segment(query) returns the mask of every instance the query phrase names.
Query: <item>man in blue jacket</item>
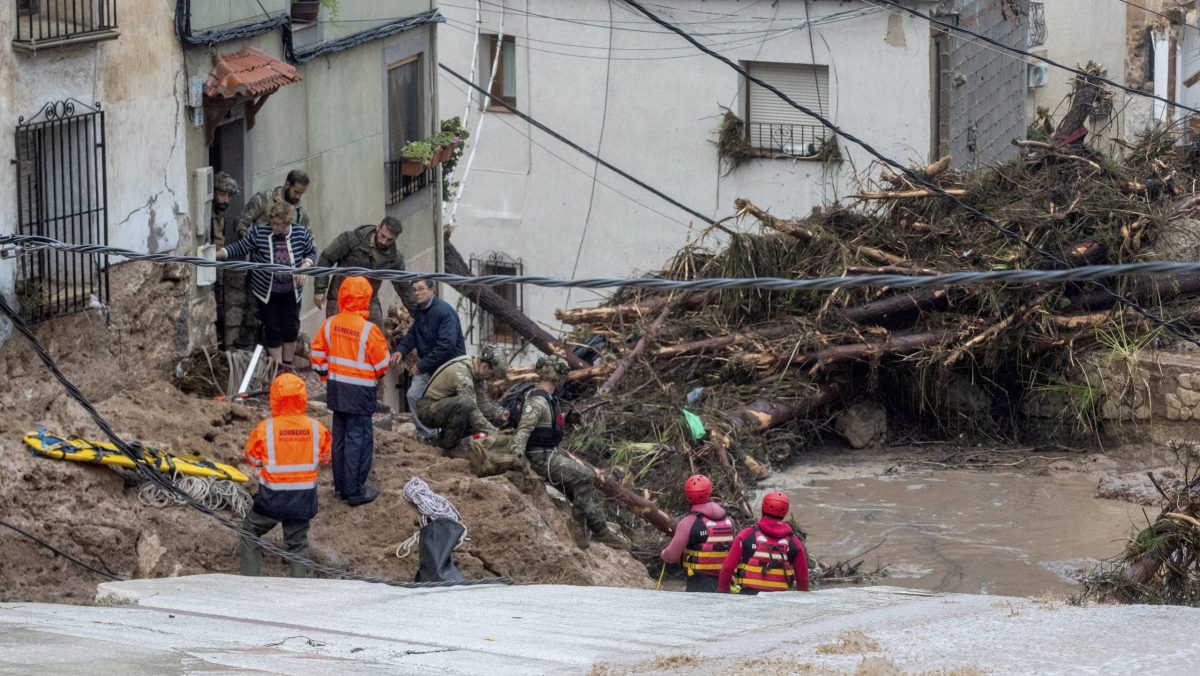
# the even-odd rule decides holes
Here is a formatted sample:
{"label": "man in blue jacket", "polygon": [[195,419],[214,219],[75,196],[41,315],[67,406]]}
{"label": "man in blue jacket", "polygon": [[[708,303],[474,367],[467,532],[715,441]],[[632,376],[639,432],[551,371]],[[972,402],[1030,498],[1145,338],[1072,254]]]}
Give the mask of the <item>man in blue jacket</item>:
{"label": "man in blue jacket", "polygon": [[447,303],[436,296],[433,281],[419,280],[412,283],[413,299],[416,304],[412,326],[400,342],[393,356],[393,363],[397,364],[415,349],[420,360],[408,369],[413,378],[406,395],[409,411],[418,433],[428,439],[436,436],[438,432],[423,425],[417,417],[416,404],[428,387],[432,375],[438,368],[451,359],[465,354],[465,343],[457,312]]}

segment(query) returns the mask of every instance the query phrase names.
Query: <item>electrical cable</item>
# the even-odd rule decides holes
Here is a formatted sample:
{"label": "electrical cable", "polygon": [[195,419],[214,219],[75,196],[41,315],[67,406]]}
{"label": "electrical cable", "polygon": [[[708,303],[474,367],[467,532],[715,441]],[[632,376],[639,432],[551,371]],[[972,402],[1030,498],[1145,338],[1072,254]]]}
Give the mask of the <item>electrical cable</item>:
{"label": "electrical cable", "polygon": [[1200,26],[1193,25],[1164,13],[1130,1],[1131,0],[1118,0],[1129,6],[1140,9],[1166,19],[1171,22],[1182,26],[1195,29],[1200,31]]}
{"label": "electrical cable", "polygon": [[1187,106],[1179,102],[1131,87],[1097,75],[1089,73],[1081,69],[1068,66],[1043,56],[1018,48],[1009,46],[997,40],[961,27],[955,24],[943,21],[903,5],[895,0],[862,0],[868,4],[880,3],[890,6],[935,25],[950,31],[972,36],[996,47],[1014,54],[1038,60],[1049,65],[1132,94],[1156,100],[1193,113],[1200,113],[1200,109]]}
{"label": "electrical cable", "polygon": [[[826,291],[844,288],[867,288],[890,287],[911,289],[962,286],[990,283],[1019,284],[1055,284],[1134,276],[1167,276],[1200,272],[1200,262],[1149,261],[1145,262],[1042,269],[967,270],[926,276],[893,274],[876,274],[853,276],[834,276],[798,279],[774,277],[710,278],[675,280],[655,277],[566,279],[524,275],[499,275],[467,276],[444,273],[407,272],[349,267],[312,267],[300,269],[272,263],[214,261],[209,259],[165,254],[145,254],[107,246],[68,244],[42,237],[19,235],[0,235],[0,244],[25,243],[32,246],[79,253],[112,255],[135,260],[170,262],[240,271],[259,270],[285,274],[303,274],[311,277],[339,275],[405,282],[431,280],[457,285],[496,286],[512,284],[525,284],[549,288],[576,288],[599,289],[632,288],[662,291],[752,289],[775,291]],[[1130,300],[1108,291],[1110,296],[1134,309],[1139,307]]]}
{"label": "electrical cable", "polygon": [[13,326],[26,340],[35,354],[67,392],[88,414],[120,452],[134,462],[134,471],[145,480],[159,485],[183,504],[210,517],[220,525],[257,544],[264,549],[289,561],[299,563],[315,571],[335,577],[408,588],[467,586],[490,584],[511,584],[507,578],[488,578],[460,581],[426,582],[401,582],[382,577],[363,575],[332,566],[321,564],[309,558],[295,554],[259,536],[195,499],[175,485],[171,478],[161,473],[157,467],[146,461],[143,447],[138,442],[127,442],[118,435],[77,386],[66,377],[22,317],[10,305],[0,293],[0,314],[6,316]]}
{"label": "electrical cable", "polygon": [[80,567],[114,581],[123,581],[126,579],[95,567],[84,562],[66,553],[52,545],[46,541],[11,524],[0,519],[0,525],[9,529],[71,562]]}
{"label": "electrical cable", "polygon": [[438,63],[440,68],[502,107],[534,126],[640,187],[707,224],[732,235],[733,232],[710,217],[685,205],[670,197],[655,188],[606,161],[546,126],[505,101],[467,79],[443,63]]}
{"label": "electrical cable", "polygon": [[[636,9],[656,23],[679,35],[697,48],[729,66],[749,81],[759,85],[790,105],[813,118],[838,135],[860,147],[878,160],[980,220],[1010,239],[1021,244],[1031,251],[1060,266],[1067,266],[1066,261],[1052,253],[1043,249],[1019,233],[1005,226],[995,219],[947,192],[934,182],[881,153],[869,144],[839,127],[824,116],[796,102],[773,85],[753,76],[743,67],[724,56],[706,47],[685,31],[658,17],[635,0],[620,0]],[[1200,347],[1200,339],[1183,331],[1170,322],[1150,312],[1134,301],[1117,294],[1095,281],[1095,285],[1105,294],[1180,338]],[[888,4],[893,4],[891,0],[879,0]]]}

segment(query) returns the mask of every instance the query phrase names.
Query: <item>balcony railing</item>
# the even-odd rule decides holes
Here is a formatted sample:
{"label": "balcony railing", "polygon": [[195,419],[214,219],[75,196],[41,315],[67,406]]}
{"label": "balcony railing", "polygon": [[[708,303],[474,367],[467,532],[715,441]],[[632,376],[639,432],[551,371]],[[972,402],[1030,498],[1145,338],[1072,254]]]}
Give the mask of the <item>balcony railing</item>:
{"label": "balcony railing", "polygon": [[816,125],[801,125],[770,123],[752,123],[747,124],[750,145],[754,148],[801,158],[811,158],[819,156],[826,148],[831,138],[831,134],[827,127]]}
{"label": "balcony railing", "polygon": [[1029,48],[1038,47],[1044,45],[1047,37],[1047,33],[1044,8],[1044,2],[1030,2],[1029,29]]}
{"label": "balcony railing", "polygon": [[60,45],[117,38],[117,0],[15,0],[16,28],[13,45],[17,50],[31,51]]}
{"label": "balcony railing", "polygon": [[403,161],[399,160],[385,162],[385,168],[387,183],[387,192],[386,205],[391,206],[415,194],[426,187],[433,184],[436,179],[435,167],[430,167],[416,175],[406,175],[402,169]]}

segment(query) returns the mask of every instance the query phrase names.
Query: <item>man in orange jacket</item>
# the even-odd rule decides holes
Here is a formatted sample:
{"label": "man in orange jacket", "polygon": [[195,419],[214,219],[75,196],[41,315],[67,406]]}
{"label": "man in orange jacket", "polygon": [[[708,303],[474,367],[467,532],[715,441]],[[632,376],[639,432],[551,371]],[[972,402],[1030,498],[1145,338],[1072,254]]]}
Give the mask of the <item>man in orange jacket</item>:
{"label": "man in orange jacket", "polygon": [[377,382],[386,373],[389,363],[388,343],[381,329],[367,320],[373,288],[365,277],[346,277],[338,291],[338,313],[324,322],[311,344],[310,359],[313,369],[327,384],[327,405],[333,413],[333,466],[335,490],[352,507],[372,502],[379,494],[377,489],[366,486],[373,459],[373,428],[372,421],[377,394]]}
{"label": "man in orange jacket", "polygon": [[[309,557],[308,532],[310,522],[317,512],[317,480],[319,464],[330,464],[331,433],[319,422],[306,416],[307,396],[304,382],[297,375],[286,373],[276,378],[270,389],[271,416],[259,424],[250,435],[244,451],[244,459],[259,469],[259,488],[250,511],[243,522],[243,527],[260,538],[281,522],[288,552],[305,557]],[[241,574],[255,576],[260,575],[262,560],[261,545],[245,537],[241,543]],[[291,565],[291,577],[305,577],[308,571],[304,564],[293,561]]]}

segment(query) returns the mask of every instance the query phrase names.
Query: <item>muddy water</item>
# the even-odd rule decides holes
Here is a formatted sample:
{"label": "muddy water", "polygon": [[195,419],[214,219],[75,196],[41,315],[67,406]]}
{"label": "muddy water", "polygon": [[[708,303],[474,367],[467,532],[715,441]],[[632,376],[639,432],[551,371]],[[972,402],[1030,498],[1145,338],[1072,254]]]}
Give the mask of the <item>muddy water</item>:
{"label": "muddy water", "polygon": [[1089,475],[1029,476],[963,471],[942,471],[923,476],[861,479],[813,479],[809,485],[788,490],[793,502],[792,514],[807,532],[810,551],[826,563],[854,557],[879,544],[865,558],[869,568],[888,563],[889,575],[879,583],[937,591],[1023,596],[1072,591],[1075,576],[1102,558],[1118,553],[1133,524],[1145,522],[1139,506],[1095,498],[1096,480]]}

